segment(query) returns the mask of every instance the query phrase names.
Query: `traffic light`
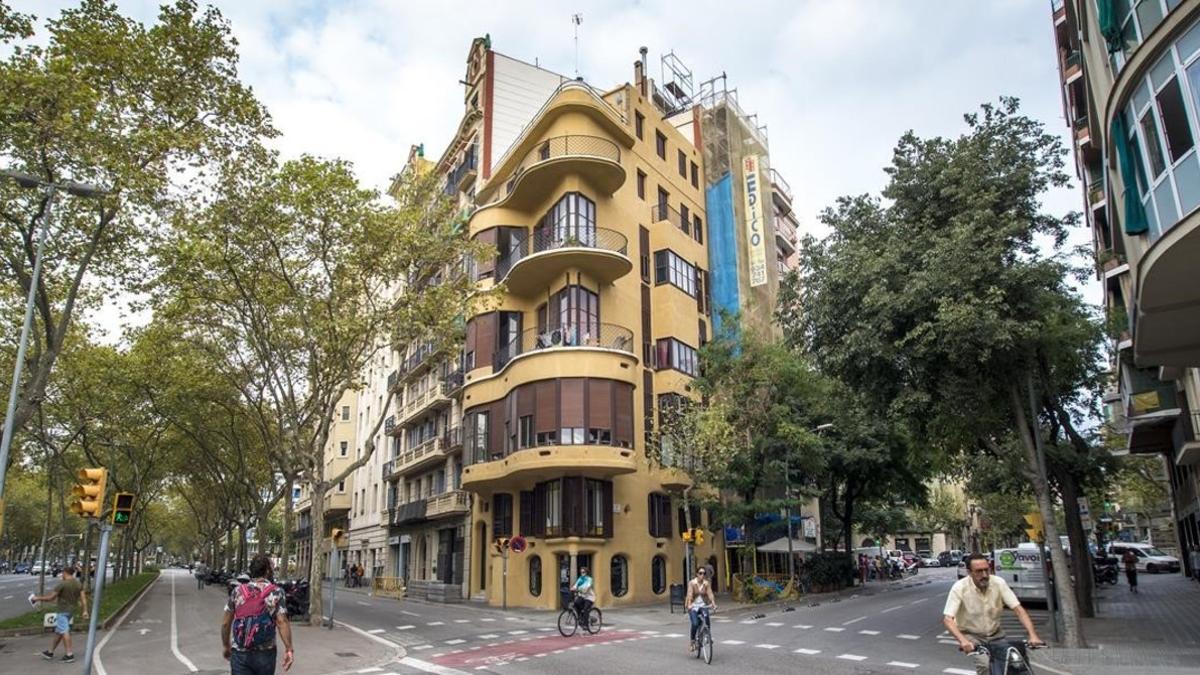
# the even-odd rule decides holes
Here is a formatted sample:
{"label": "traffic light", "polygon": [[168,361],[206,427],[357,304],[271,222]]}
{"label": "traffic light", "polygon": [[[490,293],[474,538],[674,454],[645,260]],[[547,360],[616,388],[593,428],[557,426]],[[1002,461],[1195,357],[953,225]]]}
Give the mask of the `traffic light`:
{"label": "traffic light", "polygon": [[333,541],[335,545],[339,545],[344,534],[344,530],[340,528],[331,528],[330,536]]}
{"label": "traffic light", "polygon": [[682,537],[683,541],[691,543],[693,538],[692,534],[692,530],[689,529],[682,532]]}
{"label": "traffic light", "polygon": [[693,542],[697,545],[704,545],[704,534],[703,529],[699,528],[695,528],[693,536]]}
{"label": "traffic light", "polygon": [[1037,512],[1024,514],[1024,519],[1027,525],[1025,529],[1027,535],[1031,542],[1040,542],[1044,540],[1044,535],[1043,520],[1041,514]]}
{"label": "traffic light", "polygon": [[107,470],[103,468],[88,468],[79,470],[77,474],[78,482],[72,489],[73,502],[70,507],[71,512],[85,518],[99,518],[102,511],[107,479]]}
{"label": "traffic light", "polygon": [[131,521],[135,498],[135,494],[122,492],[114,495],[111,522],[114,525],[128,525]]}

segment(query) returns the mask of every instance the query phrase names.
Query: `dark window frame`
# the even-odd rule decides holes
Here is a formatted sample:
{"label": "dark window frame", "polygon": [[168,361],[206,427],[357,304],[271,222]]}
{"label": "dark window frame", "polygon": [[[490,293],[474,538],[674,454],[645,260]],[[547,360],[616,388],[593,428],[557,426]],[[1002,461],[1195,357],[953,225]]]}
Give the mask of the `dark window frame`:
{"label": "dark window frame", "polygon": [[655,130],[656,148],[656,153],[661,159],[665,161],[667,148],[667,137],[659,130]]}

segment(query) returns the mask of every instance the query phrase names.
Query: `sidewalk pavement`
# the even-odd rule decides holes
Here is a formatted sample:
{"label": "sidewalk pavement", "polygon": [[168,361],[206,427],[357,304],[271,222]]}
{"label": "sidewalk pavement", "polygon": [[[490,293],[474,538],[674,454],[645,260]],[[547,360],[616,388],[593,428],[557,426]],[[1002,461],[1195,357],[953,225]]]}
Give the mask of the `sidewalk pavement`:
{"label": "sidewalk pavement", "polygon": [[1139,593],[1131,593],[1122,576],[1120,585],[1099,588],[1098,617],[1083,620],[1084,636],[1090,648],[1084,649],[1051,648],[1039,653],[1039,661],[1048,661],[1069,672],[1102,675],[1196,673],[1200,658],[1200,585],[1179,573],[1163,575],[1139,574]]}
{"label": "sidewalk pavement", "polygon": [[[339,625],[332,630],[292,623],[293,639],[296,662],[287,675],[343,675],[381,666],[397,658],[399,651],[367,636]],[[73,664],[64,664],[57,660],[47,664],[39,654],[48,647],[51,639],[50,635],[0,638],[0,672],[17,673],[31,667],[44,668],[55,673],[77,673],[86,642],[86,631],[72,634],[78,660]],[[185,668],[169,653],[163,653],[161,666],[157,673],[186,672]],[[114,663],[106,650],[101,654],[110,673],[124,672],[119,662]],[[220,670],[200,670],[201,673],[228,673],[227,666]],[[219,643],[214,643],[215,657],[220,658]],[[104,632],[98,632],[97,641],[103,640]],[[61,658],[63,652],[60,646],[56,657]],[[282,663],[282,650],[280,646],[279,659]]]}

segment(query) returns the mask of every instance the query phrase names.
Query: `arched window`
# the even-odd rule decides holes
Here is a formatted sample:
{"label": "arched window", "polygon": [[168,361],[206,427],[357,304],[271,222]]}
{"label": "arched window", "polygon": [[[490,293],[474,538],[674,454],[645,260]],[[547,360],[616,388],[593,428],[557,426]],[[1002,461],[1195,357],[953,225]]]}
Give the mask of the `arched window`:
{"label": "arched window", "polygon": [[610,569],[611,592],[614,597],[624,597],[628,591],[628,567],[629,569],[628,559],[622,555],[612,557]]}
{"label": "arched window", "polygon": [[667,565],[665,557],[660,555],[654,557],[652,563],[652,591],[656,594],[661,594],[665,592],[667,587]]}
{"label": "arched window", "polygon": [[535,555],[529,559],[529,590],[532,597],[539,597],[542,589],[542,567],[540,557]]}

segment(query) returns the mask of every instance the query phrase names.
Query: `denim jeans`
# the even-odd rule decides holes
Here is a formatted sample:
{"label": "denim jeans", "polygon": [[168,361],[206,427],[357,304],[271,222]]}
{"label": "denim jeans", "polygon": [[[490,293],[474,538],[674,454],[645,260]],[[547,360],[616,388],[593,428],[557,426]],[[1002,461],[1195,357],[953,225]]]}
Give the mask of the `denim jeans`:
{"label": "denim jeans", "polygon": [[707,621],[709,609],[707,608],[703,608],[699,609],[693,609],[689,610],[689,618],[691,623],[690,640],[694,642],[698,631],[702,621]]}
{"label": "denim jeans", "polygon": [[248,651],[233,651],[231,655],[231,675],[274,675],[277,656],[277,650],[273,648],[268,650]]}

